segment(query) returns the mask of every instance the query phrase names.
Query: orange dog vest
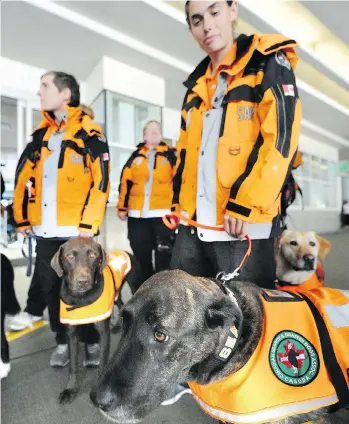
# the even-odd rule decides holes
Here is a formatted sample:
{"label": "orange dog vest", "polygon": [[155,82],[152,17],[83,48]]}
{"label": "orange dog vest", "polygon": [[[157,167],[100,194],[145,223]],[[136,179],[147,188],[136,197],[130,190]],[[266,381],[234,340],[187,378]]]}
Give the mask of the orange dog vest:
{"label": "orange dog vest", "polygon": [[76,308],[66,304],[61,298],[60,303],[60,320],[62,324],[78,325],[94,323],[102,321],[111,316],[115,299],[118,297],[120,288],[125,277],[131,269],[131,263],[128,253],[121,251],[113,251],[108,255],[109,257],[108,264],[103,271],[103,290],[101,294],[92,304]]}
{"label": "orange dog vest", "polygon": [[[215,418],[226,422],[255,424],[276,421],[289,416],[305,413],[337,403],[341,393],[341,400],[349,403],[349,291],[345,292],[328,288],[319,288],[306,293],[303,298],[285,292],[265,290],[262,299],[265,316],[262,335],[254,353],[246,364],[237,372],[220,381],[206,385],[200,385],[194,382],[189,383],[195,398],[204,411]],[[325,323],[331,343],[327,342],[322,330]],[[331,380],[330,374],[336,378]],[[330,352],[331,345],[334,351]]]}
{"label": "orange dog vest", "polygon": [[295,293],[303,293],[316,288],[322,287],[324,284],[324,272],[323,267],[319,262],[316,270],[308,280],[298,285],[294,285],[288,284],[284,285],[276,284],[276,288],[279,290]]}

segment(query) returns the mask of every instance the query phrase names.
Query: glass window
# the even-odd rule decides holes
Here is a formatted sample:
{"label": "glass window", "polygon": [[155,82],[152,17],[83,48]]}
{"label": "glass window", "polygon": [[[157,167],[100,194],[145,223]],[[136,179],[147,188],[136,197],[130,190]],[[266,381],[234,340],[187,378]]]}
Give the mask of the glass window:
{"label": "glass window", "polygon": [[42,120],[42,114],[40,110],[32,109],[32,131],[33,131],[37,128],[39,124]]}
{"label": "glass window", "polygon": [[[18,118],[22,119],[18,115],[17,100],[10,98],[1,96],[1,163],[2,165],[1,170],[3,177],[6,182],[10,181],[14,181],[16,165],[17,165],[17,148],[18,126]],[[25,122],[23,115],[22,120]],[[23,109],[19,112],[23,113]]]}
{"label": "glass window", "polygon": [[118,192],[121,174],[123,168],[133,151],[133,150],[124,149],[117,147],[109,146],[110,151],[110,155],[111,171],[110,173],[111,189],[109,201],[113,203],[117,201],[118,196]]}
{"label": "glass window", "polygon": [[133,149],[143,140],[143,126],[150,120],[156,120],[161,122],[161,107],[149,104],[110,92],[106,92],[107,129],[107,136],[110,143],[121,145],[124,147],[129,147]]}
{"label": "glass window", "polygon": [[[295,171],[295,178],[303,192],[303,200],[304,206],[318,209],[333,208],[337,208],[337,163],[332,161],[317,157],[313,155],[303,154],[303,164]],[[296,206],[301,206],[302,203],[299,195],[294,204]]]}
{"label": "glass window", "polygon": [[104,134],[106,133],[106,127],[105,106],[105,91],[104,91],[98,95],[96,99],[92,102],[90,106],[92,109],[94,113],[94,121],[100,125],[102,129]]}
{"label": "glass window", "polygon": [[129,157],[139,143],[143,141],[143,126],[150,120],[156,120],[161,122],[161,107],[153,105],[123,96],[112,92],[105,91],[106,131],[110,152],[111,162],[111,173],[110,177],[111,183],[111,193],[109,199],[110,204],[117,201],[120,176],[123,167]]}

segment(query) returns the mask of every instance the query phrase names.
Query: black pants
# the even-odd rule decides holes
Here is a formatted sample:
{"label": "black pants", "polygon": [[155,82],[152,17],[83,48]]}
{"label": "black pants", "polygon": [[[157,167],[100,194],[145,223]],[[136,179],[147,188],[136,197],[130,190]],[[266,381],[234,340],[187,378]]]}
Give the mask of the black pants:
{"label": "black pants", "polygon": [[[171,269],[180,269],[187,272],[192,275],[213,278],[221,271],[228,272],[232,272],[239,264],[247,250],[248,244],[247,240],[242,241],[212,242],[204,242],[199,239],[196,231],[192,234],[191,228],[186,226],[181,225],[175,241],[171,263]],[[246,261],[237,279],[252,282],[263,288],[275,288],[275,270],[274,247],[274,238],[262,240],[252,240],[252,251],[250,256]]]}
{"label": "black pants", "polygon": [[163,223],[161,218],[128,218],[128,238],[130,242],[131,248],[142,269],[142,274],[145,280],[152,276],[154,272],[152,260],[152,253],[155,249],[155,273],[169,268],[169,266],[173,245],[174,236],[173,231],[169,230]]}
{"label": "black pants", "polygon": [[9,260],[5,255],[1,253],[1,360],[5,363],[9,363],[10,359],[9,350],[9,346],[6,338],[5,331],[5,326],[4,326],[6,314],[13,315],[17,314],[21,309],[17,298],[15,293],[14,284],[14,272],[12,264]]}
{"label": "black pants", "polygon": [[[57,344],[63,344],[67,343],[66,326],[60,323],[60,295],[62,280],[52,268],[50,264],[51,260],[60,247],[67,240],[57,239],[39,239],[38,237],[36,247],[36,261],[33,275],[28,293],[27,304],[25,311],[33,315],[41,316],[47,305],[48,309],[51,329],[56,335],[56,340]],[[90,344],[98,342],[99,336],[97,331],[92,324],[82,326],[79,332],[81,341]]]}

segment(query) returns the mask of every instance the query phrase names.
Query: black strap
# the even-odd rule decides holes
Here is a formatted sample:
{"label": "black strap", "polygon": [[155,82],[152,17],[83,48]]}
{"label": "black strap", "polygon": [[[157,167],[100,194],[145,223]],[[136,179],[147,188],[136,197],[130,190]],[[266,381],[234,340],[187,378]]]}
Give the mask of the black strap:
{"label": "black strap", "polygon": [[337,360],[328,330],[323,318],[318,310],[311,300],[304,295],[304,299],[308,305],[313,315],[318,330],[324,361],[332,383],[336,391],[339,402],[333,406],[336,409],[349,404],[349,388],[340,366]]}

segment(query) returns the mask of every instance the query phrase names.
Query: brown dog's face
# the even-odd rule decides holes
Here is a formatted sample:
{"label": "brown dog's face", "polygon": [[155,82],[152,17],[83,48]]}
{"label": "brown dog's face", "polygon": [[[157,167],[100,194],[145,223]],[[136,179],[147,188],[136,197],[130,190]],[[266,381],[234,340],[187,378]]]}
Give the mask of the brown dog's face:
{"label": "brown dog's face", "polygon": [[97,272],[102,272],[107,263],[107,256],[99,244],[88,238],[78,237],[70,240],[60,247],[50,264],[59,276],[65,275],[65,281],[69,290],[73,295],[80,296],[92,289],[95,281]]}
{"label": "brown dog's face", "polygon": [[322,261],[326,257],[330,249],[330,242],[319,236],[314,232],[307,232],[287,230],[282,235],[280,241],[280,253],[283,259],[296,271],[315,271],[316,269],[319,257]]}

